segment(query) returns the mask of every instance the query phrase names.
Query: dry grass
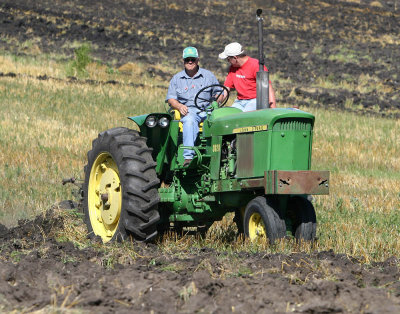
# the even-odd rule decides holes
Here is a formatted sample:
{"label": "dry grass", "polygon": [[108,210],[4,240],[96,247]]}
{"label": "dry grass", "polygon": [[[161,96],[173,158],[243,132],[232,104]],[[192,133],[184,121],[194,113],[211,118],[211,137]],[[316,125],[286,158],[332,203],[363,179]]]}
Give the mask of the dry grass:
{"label": "dry grass", "polygon": [[[18,219],[31,217],[46,210],[59,201],[71,198],[69,189],[61,185],[62,178],[71,176],[82,177],[87,152],[98,132],[117,126],[134,127],[126,117],[156,111],[164,111],[164,98],[168,84],[143,75],[141,81],[135,80],[132,73],[143,73],[145,66],[136,64],[131,65],[129,71],[108,71],[105,65],[91,64],[87,70],[90,79],[104,81],[113,79],[125,83],[120,85],[73,83],[66,81],[66,63],[57,62],[55,58],[31,59],[1,56],[0,71],[4,73],[13,72],[19,74],[18,78],[2,77],[0,87],[0,140],[3,148],[0,154],[0,205],[3,209],[0,214],[0,222],[9,226],[15,225]],[[314,198],[319,223],[318,240],[314,245],[307,243],[300,246],[291,240],[284,240],[271,247],[266,243],[250,243],[237,238],[231,214],[212,226],[205,240],[191,236],[177,238],[175,234],[167,235],[159,245],[168,254],[179,254],[180,249],[206,246],[230,252],[239,251],[262,252],[311,252],[315,250],[332,250],[360,257],[363,261],[380,260],[399,253],[400,216],[398,212],[400,184],[400,144],[397,136],[400,130],[400,124],[397,120],[377,118],[313,108],[304,108],[316,115],[316,122],[313,152],[313,168],[331,170],[331,195]],[[65,232],[59,235],[73,241],[82,247],[91,245],[86,238],[86,230],[79,218],[72,216],[66,220]],[[106,265],[118,262],[128,263],[135,258],[134,243],[110,246],[107,259],[99,262]],[[37,80],[37,76],[45,74],[62,80]],[[276,76],[271,78],[283,84],[293,84]],[[145,84],[145,87],[132,87],[127,83]],[[230,275],[234,274],[234,265],[224,273]],[[374,79],[366,76],[360,82]],[[165,86],[165,90],[154,86]],[[356,86],[346,86],[350,90]],[[64,216],[70,213],[59,212]]]}
{"label": "dry grass", "polygon": [[[65,73],[63,64],[44,63],[40,69],[36,60],[15,60],[11,57],[2,57],[4,62],[0,63],[0,72],[6,73],[13,72],[21,75],[17,78],[2,78],[0,88],[1,107],[0,136],[3,149],[0,155],[0,161],[3,166],[0,175],[2,179],[0,203],[4,209],[0,214],[2,222],[13,225],[17,219],[30,217],[47,208],[54,202],[67,197],[67,191],[58,185],[64,177],[72,176],[81,177],[86,153],[94,139],[100,131],[117,126],[134,127],[125,117],[146,113],[149,107],[157,111],[164,110],[163,98],[164,91],[151,86],[158,83],[146,76],[141,83],[147,86],[137,88],[127,85],[91,85],[52,80],[41,81],[34,78],[39,75],[53,76],[62,79]],[[119,80],[133,81],[131,76],[121,75]],[[98,73],[91,79],[99,79]],[[153,93],[147,92],[150,87]]]}

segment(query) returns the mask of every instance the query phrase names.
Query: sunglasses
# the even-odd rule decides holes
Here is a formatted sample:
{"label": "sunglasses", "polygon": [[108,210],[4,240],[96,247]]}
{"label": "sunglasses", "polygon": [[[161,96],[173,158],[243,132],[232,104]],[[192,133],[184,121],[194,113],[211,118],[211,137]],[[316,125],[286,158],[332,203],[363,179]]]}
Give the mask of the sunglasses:
{"label": "sunglasses", "polygon": [[186,63],[192,62],[196,62],[197,58],[185,58],[184,61]]}

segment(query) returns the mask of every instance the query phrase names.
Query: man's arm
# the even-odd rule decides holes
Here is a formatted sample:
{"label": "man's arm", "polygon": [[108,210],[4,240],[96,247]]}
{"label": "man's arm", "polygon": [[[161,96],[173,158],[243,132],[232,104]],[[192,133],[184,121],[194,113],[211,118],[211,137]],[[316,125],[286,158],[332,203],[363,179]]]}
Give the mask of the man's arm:
{"label": "man's arm", "polygon": [[273,88],[270,82],[269,89],[269,100],[270,108],[276,108],[276,102],[275,93]]}
{"label": "man's arm", "polygon": [[188,112],[188,108],[177,100],[177,91],[176,93],[177,88],[176,75],[171,79],[167,95],[167,101],[170,106],[174,109],[179,111],[182,116],[185,116]]}
{"label": "man's arm", "polygon": [[178,101],[178,100],[172,98],[168,99],[168,102],[171,107],[172,108],[178,110],[182,116],[185,116],[188,112],[188,107],[186,105],[182,104]]}
{"label": "man's arm", "polygon": [[[276,108],[276,101],[274,89],[273,89],[271,81],[269,81],[269,107],[272,108]],[[258,68],[255,68],[255,72],[254,73],[255,77],[257,76]],[[268,71],[267,67],[264,64],[264,71]]]}
{"label": "man's arm", "polygon": [[[229,72],[227,76],[223,85],[227,88],[230,93],[231,89],[234,89],[234,85],[232,79],[232,72]],[[223,96],[220,102],[224,101],[227,96],[228,95],[226,91],[224,90]]]}
{"label": "man's arm", "polygon": [[[224,89],[222,94],[218,97],[217,101],[218,103],[222,103],[225,99],[227,97],[227,93],[225,89]],[[229,92],[230,92],[230,88],[225,86]]]}

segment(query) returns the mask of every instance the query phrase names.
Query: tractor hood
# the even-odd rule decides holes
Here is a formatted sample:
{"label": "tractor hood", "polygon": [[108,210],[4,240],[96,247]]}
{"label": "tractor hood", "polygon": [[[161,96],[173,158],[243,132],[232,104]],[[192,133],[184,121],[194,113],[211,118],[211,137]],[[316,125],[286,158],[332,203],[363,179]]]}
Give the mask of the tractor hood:
{"label": "tractor hood", "polygon": [[304,118],[312,120],[312,125],[314,122],[314,117],[312,114],[293,108],[283,108],[265,109],[247,112],[243,112],[235,110],[237,108],[222,108],[214,111],[203,125],[203,135],[206,136],[226,135],[236,133],[243,133],[268,130],[269,126],[273,126],[276,121],[283,118]]}

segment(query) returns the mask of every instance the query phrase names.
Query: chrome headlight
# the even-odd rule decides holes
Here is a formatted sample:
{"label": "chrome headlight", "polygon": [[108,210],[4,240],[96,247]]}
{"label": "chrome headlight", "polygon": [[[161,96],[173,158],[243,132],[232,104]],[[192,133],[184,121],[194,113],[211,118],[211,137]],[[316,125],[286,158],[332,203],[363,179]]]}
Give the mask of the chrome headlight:
{"label": "chrome headlight", "polygon": [[157,122],[157,118],[154,116],[148,116],[146,119],[145,123],[147,127],[148,127],[152,128],[156,126]]}
{"label": "chrome headlight", "polygon": [[158,122],[158,123],[161,128],[165,128],[169,126],[169,119],[166,117],[161,117]]}

